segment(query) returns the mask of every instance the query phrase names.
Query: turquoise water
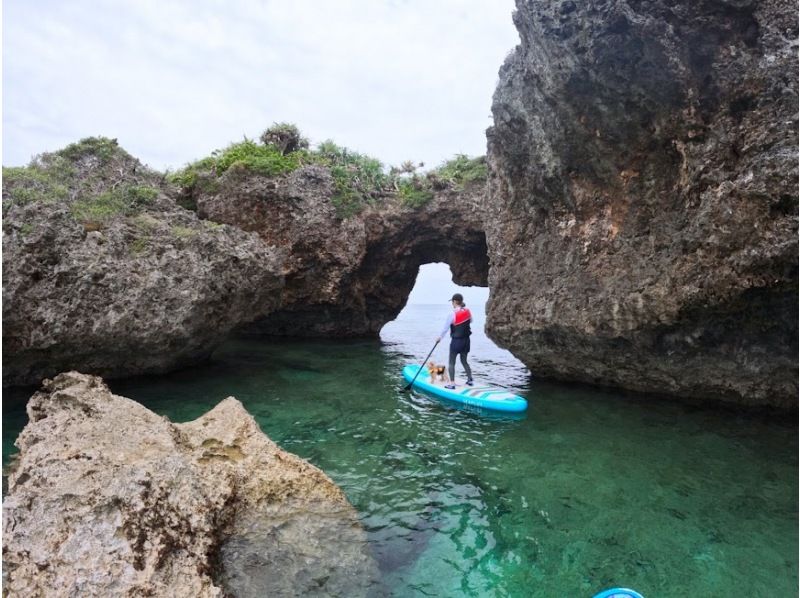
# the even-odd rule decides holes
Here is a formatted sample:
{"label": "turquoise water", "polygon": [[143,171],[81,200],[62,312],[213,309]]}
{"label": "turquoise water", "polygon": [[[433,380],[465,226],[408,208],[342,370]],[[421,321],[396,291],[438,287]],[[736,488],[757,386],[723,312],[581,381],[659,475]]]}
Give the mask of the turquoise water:
{"label": "turquoise water", "polygon": [[[405,362],[419,362],[429,352],[448,306],[410,306],[382,331],[381,341],[275,343],[253,340],[231,340],[218,351],[210,364],[169,375],[111,382],[112,391],[137,400],[175,421],[193,420],[227,396],[237,396],[276,443],[318,465],[340,485],[360,514],[382,573],[386,593],[396,596],[500,596],[583,597],[616,585],[632,587],[647,597],[792,596],[798,588],[798,439],[796,422],[679,404],[533,380],[521,364],[482,336],[479,313],[470,361],[477,378],[510,388],[529,399],[529,411],[519,418],[462,410],[421,394],[404,391],[400,371]],[[5,458],[24,421],[21,404],[12,392],[4,403],[3,436]],[[446,361],[444,346],[433,355],[436,362]]]}

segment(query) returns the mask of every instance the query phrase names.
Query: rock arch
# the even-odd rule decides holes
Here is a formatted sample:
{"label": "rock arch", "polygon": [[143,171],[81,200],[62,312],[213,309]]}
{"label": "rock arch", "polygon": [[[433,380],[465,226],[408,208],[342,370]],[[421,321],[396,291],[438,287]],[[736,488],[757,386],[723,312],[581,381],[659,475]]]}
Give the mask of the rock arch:
{"label": "rock arch", "polygon": [[394,319],[405,305],[421,265],[432,262],[448,262],[457,284],[487,286],[489,265],[482,213],[485,185],[480,183],[437,191],[428,203],[415,207],[391,197],[369,206],[355,216],[343,218],[338,215],[332,200],[334,185],[328,169],[309,165],[280,179],[252,176],[245,178],[223,176],[214,192],[195,197],[199,216],[255,232],[267,243],[283,251],[285,284],[279,308],[268,315],[239,329],[244,333],[300,337],[345,337],[377,335],[384,324]]}

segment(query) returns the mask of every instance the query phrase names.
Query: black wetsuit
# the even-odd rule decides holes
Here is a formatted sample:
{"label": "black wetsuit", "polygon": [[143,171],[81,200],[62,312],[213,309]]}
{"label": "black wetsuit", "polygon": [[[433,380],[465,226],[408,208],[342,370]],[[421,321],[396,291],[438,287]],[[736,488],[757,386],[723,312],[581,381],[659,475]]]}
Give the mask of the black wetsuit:
{"label": "black wetsuit", "polygon": [[471,319],[471,313],[465,306],[455,311],[449,320],[450,324],[450,334],[451,338],[449,358],[449,373],[451,382],[455,382],[455,364],[456,356],[460,354],[460,360],[467,376],[468,382],[472,380],[471,369],[467,361],[467,355],[470,351]]}

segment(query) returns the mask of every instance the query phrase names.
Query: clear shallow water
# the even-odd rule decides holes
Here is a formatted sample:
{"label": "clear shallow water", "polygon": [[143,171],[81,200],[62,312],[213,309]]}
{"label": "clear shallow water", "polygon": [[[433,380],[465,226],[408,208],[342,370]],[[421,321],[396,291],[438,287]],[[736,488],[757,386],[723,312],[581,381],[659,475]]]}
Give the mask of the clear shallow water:
{"label": "clear shallow water", "polygon": [[[699,408],[532,380],[523,365],[482,336],[482,314],[477,314],[470,361],[477,378],[510,388],[529,398],[529,411],[519,418],[462,410],[416,392],[404,392],[400,371],[404,363],[421,361],[431,348],[448,307],[414,305],[382,331],[382,341],[273,343],[249,340],[230,340],[206,366],[169,375],[111,382],[113,392],[135,399],[177,422],[197,418],[226,396],[237,396],[275,442],[319,466],[341,486],[361,515],[388,591],[393,596],[587,596],[616,584],[635,588],[647,597],[788,596],[797,594],[798,532],[798,440],[796,424],[745,414]],[[4,459],[24,421],[20,390],[4,400]],[[446,361],[446,345],[433,354],[437,363]]]}

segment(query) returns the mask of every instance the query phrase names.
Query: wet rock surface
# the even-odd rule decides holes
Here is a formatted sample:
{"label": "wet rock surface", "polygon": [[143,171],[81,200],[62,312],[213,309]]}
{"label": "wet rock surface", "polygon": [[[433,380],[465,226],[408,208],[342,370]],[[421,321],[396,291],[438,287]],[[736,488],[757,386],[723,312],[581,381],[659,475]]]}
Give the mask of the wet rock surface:
{"label": "wet rock surface", "polygon": [[673,395],[758,405],[797,407],[797,109],[797,5],[786,1],[703,1],[694,3],[609,1],[535,3],[518,0],[515,20],[522,42],[504,63],[493,102],[494,126],[488,131],[491,217],[485,221],[491,265],[487,333],[523,361],[535,375]]}
{"label": "wet rock surface", "polygon": [[9,477],[9,493],[4,503],[3,584],[7,596],[163,596],[366,595],[377,579],[377,567],[366,549],[366,538],[346,497],[323,472],[297,457],[283,451],[270,441],[238,401],[229,397],[200,419],[176,425],[130,400],[111,394],[100,378],[71,372],[57,376],[32,397],[28,406],[30,421],[19,437],[20,461]]}
{"label": "wet rock surface", "polygon": [[329,170],[319,166],[305,166],[285,177],[275,178],[227,172],[211,192],[199,192],[195,199],[199,216],[213,221],[233,225],[258,234],[265,243],[281,248],[288,255],[283,273],[286,281],[281,306],[266,317],[240,328],[249,333],[295,336],[353,336],[377,334],[382,326],[396,317],[404,306],[422,264],[441,261],[450,264],[456,283],[464,285],[487,285],[488,267],[482,210],[486,186],[476,183],[461,189],[443,189],[436,192],[433,199],[421,206],[411,206],[396,198],[388,197],[369,206],[358,214],[345,218],[338,215],[333,202],[334,186]]}
{"label": "wet rock surface", "polygon": [[[112,377],[166,371],[203,360],[235,326],[263,315],[278,306],[283,285],[281,252],[242,230],[201,221],[195,214],[178,206],[163,193],[160,174],[149,172],[121,149],[113,147],[113,159],[104,164],[94,155],[70,161],[55,153],[60,168],[70,168],[65,184],[58,187],[71,195],[55,200],[47,197],[47,190],[34,189],[34,200],[16,202],[14,183],[4,183],[3,258],[3,385],[38,384],[45,377],[72,368]],[[116,190],[123,188],[146,197],[146,205],[137,206]],[[34,168],[28,178],[49,176],[54,167],[49,163],[47,168]]]}

